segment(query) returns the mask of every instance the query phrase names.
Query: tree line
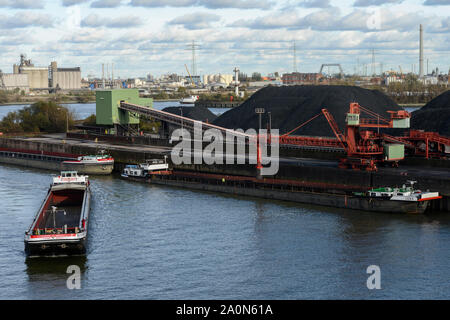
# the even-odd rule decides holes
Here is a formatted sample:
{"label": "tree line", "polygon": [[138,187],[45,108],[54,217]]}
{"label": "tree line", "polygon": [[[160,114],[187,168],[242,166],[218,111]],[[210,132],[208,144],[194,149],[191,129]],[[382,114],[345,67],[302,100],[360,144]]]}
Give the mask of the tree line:
{"label": "tree line", "polygon": [[59,133],[66,131],[66,125],[70,129],[74,124],[74,115],[69,109],[52,101],[44,102],[45,101],[40,101],[17,111],[10,112],[4,117],[0,123],[0,132],[9,133],[34,132]]}

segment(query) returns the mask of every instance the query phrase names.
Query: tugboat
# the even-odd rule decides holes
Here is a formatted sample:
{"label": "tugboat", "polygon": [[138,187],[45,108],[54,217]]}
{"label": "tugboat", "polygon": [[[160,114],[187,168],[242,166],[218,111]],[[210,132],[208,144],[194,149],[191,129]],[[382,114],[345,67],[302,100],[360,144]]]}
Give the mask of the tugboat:
{"label": "tugboat", "polygon": [[86,254],[86,243],[91,194],[88,176],[79,175],[74,171],[62,171],[60,175],[54,178],[46,197],[25,236],[24,240],[26,253],[28,257],[43,256],[80,255]]}
{"label": "tugboat", "polygon": [[103,150],[100,154],[96,155],[86,155],[80,156],[76,159],[63,161],[61,164],[61,170],[70,171],[77,171],[78,173],[92,175],[106,175],[110,174],[113,170],[114,166],[114,159],[109,155],[105,155]]}
{"label": "tugboat", "polygon": [[148,179],[152,175],[157,174],[162,175],[168,173],[169,166],[165,158],[164,160],[160,159],[155,159],[147,160],[145,163],[136,165],[126,165],[121,175],[121,177],[131,180],[144,180]]}
{"label": "tugboat", "polygon": [[430,201],[442,198],[438,192],[423,191],[414,189],[414,185],[418,181],[408,181],[400,188],[384,187],[371,189],[365,193],[353,193],[357,196],[359,196],[366,200],[362,203],[367,205],[367,209],[375,209],[375,211],[395,212],[416,213],[423,214],[427,208]]}

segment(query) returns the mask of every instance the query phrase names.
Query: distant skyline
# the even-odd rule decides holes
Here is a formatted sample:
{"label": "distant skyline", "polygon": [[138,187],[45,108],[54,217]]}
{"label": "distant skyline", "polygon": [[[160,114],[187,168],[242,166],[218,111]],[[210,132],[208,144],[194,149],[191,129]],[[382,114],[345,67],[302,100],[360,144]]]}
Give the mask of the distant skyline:
{"label": "distant skyline", "polygon": [[196,57],[198,74],[226,73],[231,74],[236,65],[245,73],[259,72],[264,74],[276,72],[283,73],[293,71],[293,41],[296,44],[298,72],[318,72],[322,63],[341,63],[345,73],[355,73],[359,61],[361,72],[364,64],[368,64],[367,71],[371,73],[372,49],[375,50],[376,69],[378,73],[382,62],[384,70],[402,68],[404,72],[411,71],[413,63],[417,74],[419,67],[419,23],[424,25],[425,55],[425,72],[429,61],[429,70],[437,67],[446,74],[450,67],[450,0],[286,0],[282,1],[266,0],[6,0],[0,0],[0,69],[6,73],[12,72],[12,65],[19,62],[19,56],[22,52],[38,66],[47,66],[55,59],[61,67],[81,66],[83,78],[90,74],[101,77],[101,64],[114,63],[114,75],[124,77],[144,77],[149,73],[156,76],[168,73],[186,74],[185,63],[191,70],[191,52],[189,47],[193,40],[199,45]]}

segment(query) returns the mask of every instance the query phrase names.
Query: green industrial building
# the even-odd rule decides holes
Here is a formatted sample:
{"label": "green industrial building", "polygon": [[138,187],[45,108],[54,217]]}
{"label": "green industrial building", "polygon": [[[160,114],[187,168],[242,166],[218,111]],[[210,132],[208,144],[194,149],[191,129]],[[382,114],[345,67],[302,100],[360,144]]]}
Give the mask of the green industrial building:
{"label": "green industrial building", "polygon": [[134,104],[151,108],[153,107],[153,98],[140,98],[138,89],[114,89],[112,90],[102,90],[96,91],[96,121],[97,125],[106,126],[110,127],[110,129],[106,131],[111,134],[119,133],[120,129],[131,128],[138,129],[139,121],[139,116],[137,115],[131,114],[127,111],[119,109],[120,102],[123,101]]}

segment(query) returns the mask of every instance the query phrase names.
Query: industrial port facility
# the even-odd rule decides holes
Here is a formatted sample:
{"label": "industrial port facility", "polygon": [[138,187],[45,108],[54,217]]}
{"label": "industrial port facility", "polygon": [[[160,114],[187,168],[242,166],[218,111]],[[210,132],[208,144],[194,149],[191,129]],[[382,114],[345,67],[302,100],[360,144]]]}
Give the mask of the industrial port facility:
{"label": "industrial port facility", "polygon": [[[202,185],[201,189],[282,200],[315,203],[314,201],[298,199],[298,191],[321,192],[343,196],[342,203],[336,202],[334,206],[346,207],[347,201],[346,194],[386,186],[400,186],[408,180],[416,180],[420,189],[438,191],[443,197],[431,203],[430,210],[450,211],[450,176],[448,172],[449,165],[450,139],[438,133],[410,129],[411,114],[381,96],[370,97],[377,92],[360,88],[325,86],[293,86],[289,87],[269,87],[261,90],[240,106],[225,113],[211,123],[152,108],[152,100],[139,97],[138,90],[134,89],[97,90],[96,118],[97,126],[82,126],[64,136],[48,136],[25,138],[0,138],[0,150],[4,152],[19,152],[28,151],[59,155],[64,154],[77,155],[94,153],[100,148],[108,150],[115,160],[115,169],[118,173],[128,164],[139,164],[149,159],[169,157],[174,145],[170,138],[175,129],[180,128],[193,132],[195,125],[201,124],[203,130],[214,129],[220,132],[234,134],[236,128],[266,127],[271,141],[277,140],[280,147],[279,171],[274,175],[261,177],[259,172],[263,166],[259,157],[256,165],[248,162],[234,165],[220,164],[191,163],[171,164],[174,179],[165,180],[166,184],[193,188],[196,182]],[[162,123],[158,134],[143,134],[139,127],[140,116]],[[296,106],[293,101],[301,102],[308,101],[300,96],[311,93],[323,99],[301,106]],[[290,105],[300,110],[303,117],[292,117],[293,113],[286,107]],[[345,98],[338,101],[332,97],[338,91],[343,98],[348,91],[355,99]],[[244,143],[247,149],[257,136],[245,135]],[[2,161],[10,163],[19,160],[2,157]],[[277,127],[281,129],[279,135],[272,134],[271,130]],[[259,113],[255,113],[255,106],[264,106]],[[285,98],[280,104],[277,94]],[[203,141],[202,147],[209,144]],[[260,121],[263,114],[264,124]],[[234,143],[237,149],[239,142]]]}
{"label": "industrial port facility", "polygon": [[450,209],[450,0],[301,0],[260,1],[44,0],[0,0],[0,46],[3,54],[0,63],[0,267],[0,299],[60,300],[143,300],[163,305],[169,316],[211,318],[220,315],[261,318],[269,305],[276,319],[290,319],[289,304],[298,311],[295,300],[450,299],[449,267]]}

